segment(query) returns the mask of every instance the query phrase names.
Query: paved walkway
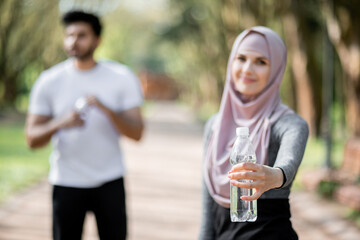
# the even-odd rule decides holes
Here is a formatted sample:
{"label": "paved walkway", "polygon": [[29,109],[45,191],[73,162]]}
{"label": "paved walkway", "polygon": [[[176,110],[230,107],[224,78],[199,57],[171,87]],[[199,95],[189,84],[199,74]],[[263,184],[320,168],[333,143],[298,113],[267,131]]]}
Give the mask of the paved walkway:
{"label": "paved walkway", "polygon": [[[129,225],[129,240],[196,240],[200,223],[201,195],[200,197],[202,143],[201,142],[202,128],[194,123],[191,113],[185,108],[166,103],[154,105],[148,120],[144,138],[139,144],[128,140],[123,141],[123,145],[126,155],[126,161],[129,171],[126,179]],[[0,208],[0,240],[51,240],[50,186],[45,180],[29,189],[25,190],[12,198]],[[351,240],[360,239],[360,230],[339,216],[344,209],[322,200],[311,194],[304,192],[292,193],[291,200],[293,215],[292,220],[301,240]],[[84,236],[83,240],[93,240],[98,239],[93,216],[89,214],[86,219]]]}

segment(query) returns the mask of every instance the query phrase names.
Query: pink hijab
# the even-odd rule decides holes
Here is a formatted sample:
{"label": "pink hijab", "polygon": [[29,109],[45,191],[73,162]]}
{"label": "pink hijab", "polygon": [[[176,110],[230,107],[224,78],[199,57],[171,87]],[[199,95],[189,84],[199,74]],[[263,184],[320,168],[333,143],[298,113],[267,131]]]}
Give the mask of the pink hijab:
{"label": "pink hijab", "polygon": [[[230,208],[230,186],[227,174],[231,167],[229,159],[231,148],[236,138],[235,127],[249,127],[250,133],[250,138],[256,150],[257,163],[262,164],[267,164],[267,155],[269,144],[271,125],[277,121],[282,115],[292,112],[287,106],[281,103],[280,96],[280,86],[283,76],[286,64],[287,51],[284,43],[277,33],[270,29],[265,27],[258,26],[243,31],[235,40],[229,59],[227,69],[226,81],[219,112],[212,128],[213,132],[209,142],[205,157],[204,171],[205,181],[210,194],[216,202],[225,207]],[[239,48],[258,51],[270,59],[270,73],[267,85],[257,98],[244,104],[239,97],[239,92],[235,89],[231,72],[231,67]]]}

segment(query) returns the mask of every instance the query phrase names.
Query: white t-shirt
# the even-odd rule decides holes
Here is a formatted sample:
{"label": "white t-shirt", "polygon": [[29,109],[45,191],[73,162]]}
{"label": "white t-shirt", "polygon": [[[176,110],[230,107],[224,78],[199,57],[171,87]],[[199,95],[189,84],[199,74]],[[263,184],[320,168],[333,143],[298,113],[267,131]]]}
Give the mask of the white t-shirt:
{"label": "white t-shirt", "polygon": [[[115,112],[119,112],[140,106],[144,100],[138,78],[129,68],[116,62],[106,61],[98,62],[94,68],[85,71],[76,69],[71,58],[43,72],[39,77],[31,91],[29,107],[29,113],[38,115],[51,116],[55,118],[60,118],[72,111],[77,99],[90,95],[96,96],[100,102]],[[85,126],[62,129],[53,135],[51,142],[54,147],[50,157],[50,167],[49,180],[51,184],[63,186],[84,188],[97,187],[108,181],[121,177],[125,174],[125,169],[122,152],[119,143],[119,134],[105,114],[95,107],[91,107],[86,115]]]}

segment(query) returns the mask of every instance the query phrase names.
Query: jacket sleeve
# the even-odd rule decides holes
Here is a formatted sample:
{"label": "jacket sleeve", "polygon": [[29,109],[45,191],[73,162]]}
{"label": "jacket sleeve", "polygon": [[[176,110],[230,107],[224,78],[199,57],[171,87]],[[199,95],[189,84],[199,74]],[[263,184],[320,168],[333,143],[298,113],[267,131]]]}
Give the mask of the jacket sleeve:
{"label": "jacket sleeve", "polygon": [[280,144],[278,153],[275,162],[274,167],[281,168],[285,176],[285,181],[281,188],[284,188],[290,185],[294,179],[298,169],[303,157],[309,133],[308,125],[302,118],[295,114],[292,114],[283,118],[282,118],[280,123],[277,123],[277,127],[278,135],[280,139]]}

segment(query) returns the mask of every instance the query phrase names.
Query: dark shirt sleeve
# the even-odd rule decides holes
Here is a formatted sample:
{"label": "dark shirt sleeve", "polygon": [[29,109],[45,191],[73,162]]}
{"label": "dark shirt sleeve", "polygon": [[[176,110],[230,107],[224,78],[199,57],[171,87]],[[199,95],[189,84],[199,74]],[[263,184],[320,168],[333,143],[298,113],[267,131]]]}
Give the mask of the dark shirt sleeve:
{"label": "dark shirt sleeve", "polygon": [[272,130],[277,137],[279,141],[279,148],[274,165],[273,167],[277,167],[281,169],[284,174],[285,180],[281,188],[284,188],[290,185],[294,179],[298,169],[303,157],[309,133],[308,125],[302,118],[295,114],[290,114],[281,118],[274,126]]}

